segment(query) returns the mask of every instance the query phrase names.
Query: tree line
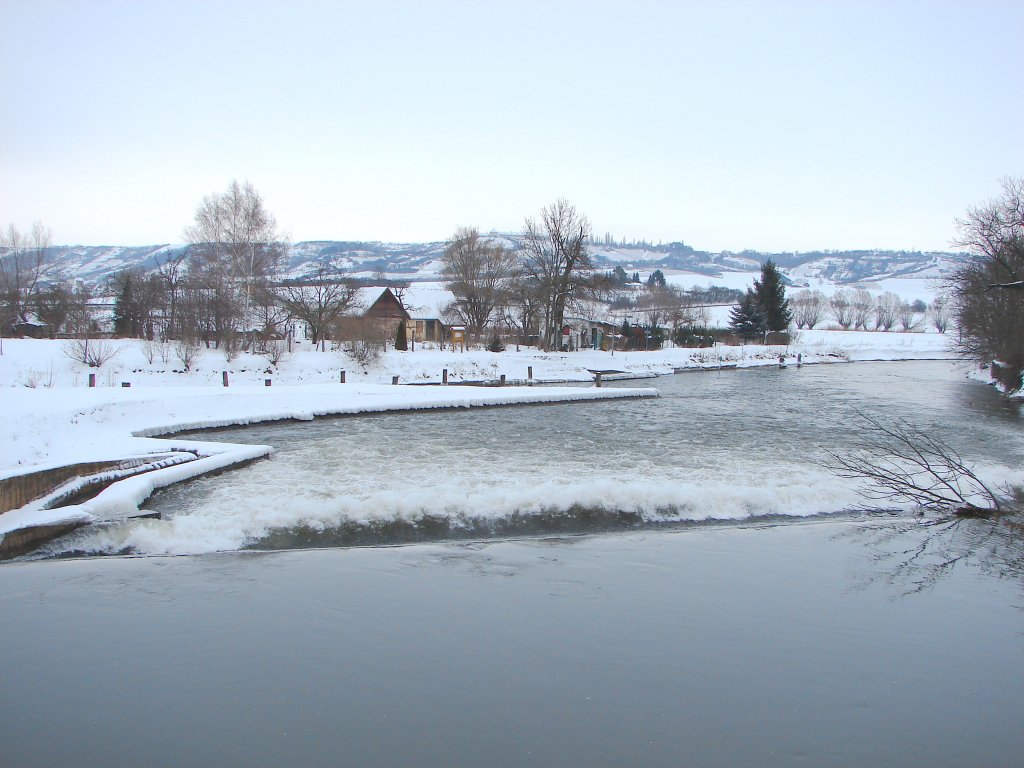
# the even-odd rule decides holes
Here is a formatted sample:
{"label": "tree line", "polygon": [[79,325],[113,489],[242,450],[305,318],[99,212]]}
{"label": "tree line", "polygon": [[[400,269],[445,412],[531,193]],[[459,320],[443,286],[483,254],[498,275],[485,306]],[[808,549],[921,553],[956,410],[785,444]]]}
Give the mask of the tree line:
{"label": "tree line", "polygon": [[830,298],[818,290],[804,290],[794,293],[789,301],[793,316],[793,324],[800,329],[813,329],[829,319],[842,330],[917,331],[928,323],[941,333],[945,333],[950,324],[951,314],[948,302],[941,297],[936,299],[929,305],[922,300],[906,301],[891,291],[887,291],[875,296],[865,289],[838,289]]}

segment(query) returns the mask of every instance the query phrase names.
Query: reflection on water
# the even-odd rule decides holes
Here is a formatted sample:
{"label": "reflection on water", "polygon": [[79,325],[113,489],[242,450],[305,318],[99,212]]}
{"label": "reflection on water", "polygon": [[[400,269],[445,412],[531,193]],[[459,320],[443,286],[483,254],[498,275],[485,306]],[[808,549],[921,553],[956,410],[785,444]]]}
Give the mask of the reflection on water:
{"label": "reflection on water", "polygon": [[911,594],[934,588],[940,580],[949,577],[957,571],[976,571],[990,577],[1024,586],[1024,525],[1018,513],[989,519],[969,518],[904,520],[887,522],[883,525],[866,525],[845,530],[842,535],[857,539],[871,554],[871,566],[862,577],[863,584],[869,584],[881,580],[905,594]]}
{"label": "reflection on water", "polygon": [[203,439],[274,444],[276,452],[272,460],[173,488],[150,499],[146,506],[164,518],[91,528],[60,540],[47,553],[190,553],[249,548],[290,548],[523,535],[845,514],[860,504],[856,483],[840,479],[816,465],[828,450],[839,451],[850,442],[853,411],[904,418],[940,435],[978,462],[983,475],[994,482],[1020,482],[1024,447],[1019,406],[1005,404],[991,389],[965,380],[960,368],[945,362],[813,366],[679,375],[652,380],[663,396],[656,399],[468,411],[381,415],[318,420],[312,423],[258,426],[202,434]]}

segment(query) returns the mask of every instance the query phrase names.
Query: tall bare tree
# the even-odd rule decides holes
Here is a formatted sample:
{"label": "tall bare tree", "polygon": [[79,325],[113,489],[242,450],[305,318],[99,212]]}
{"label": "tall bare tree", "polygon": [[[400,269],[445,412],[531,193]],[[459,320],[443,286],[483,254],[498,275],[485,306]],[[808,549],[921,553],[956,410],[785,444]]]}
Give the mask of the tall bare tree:
{"label": "tall bare tree", "polygon": [[1004,179],[1001,196],[984,205],[969,209],[966,218],[958,222],[958,245],[969,249],[973,256],[951,274],[947,287],[957,330],[957,344],[961,352],[983,363],[996,362],[993,371],[1007,392],[1020,390],[1024,381],[1024,289],[1024,209],[1024,177]]}
{"label": "tall bare tree", "polygon": [[292,318],[306,324],[313,345],[321,343],[330,329],[352,304],[357,294],[356,282],[328,261],[322,261],[312,276],[302,280],[286,283],[277,289],[280,302]]}
{"label": "tall bare tree", "polygon": [[589,253],[590,224],[587,218],[576,211],[575,207],[563,198],[541,209],[539,219],[526,218],[524,230],[524,276],[535,283],[542,299],[541,345],[548,351],[559,347],[566,309],[571,308],[576,300],[585,294],[594,270]]}
{"label": "tall bare tree", "polygon": [[473,338],[478,342],[487,325],[494,319],[496,311],[505,301],[508,291],[517,271],[517,259],[515,253],[501,244],[482,239],[475,228],[459,228],[449,241],[442,259],[443,267],[441,274],[446,286],[454,294],[454,300],[446,309],[447,315],[452,316],[464,324]]}
{"label": "tall bare tree", "polygon": [[161,309],[162,321],[160,331],[160,340],[165,341],[180,335],[178,312],[178,303],[183,289],[187,271],[186,264],[187,251],[171,252],[163,262],[157,261],[157,268],[156,277],[160,282],[163,289],[159,292],[163,299]]}
{"label": "tall bare tree", "polygon": [[28,234],[22,233],[11,223],[6,231],[0,232],[0,331],[10,331],[14,325],[28,320],[27,314],[31,308],[30,303],[45,273],[47,265],[46,250],[50,245],[51,231],[37,220]]}
{"label": "tall bare tree", "polygon": [[221,343],[239,324],[247,324],[249,311],[258,290],[265,289],[277,271],[286,249],[283,236],[278,230],[276,221],[251,183],[240,184],[234,179],[224,193],[207,196],[196,211],[194,224],[185,229],[185,237],[192,246],[190,261],[190,276],[199,281],[212,296],[213,323],[217,344]]}

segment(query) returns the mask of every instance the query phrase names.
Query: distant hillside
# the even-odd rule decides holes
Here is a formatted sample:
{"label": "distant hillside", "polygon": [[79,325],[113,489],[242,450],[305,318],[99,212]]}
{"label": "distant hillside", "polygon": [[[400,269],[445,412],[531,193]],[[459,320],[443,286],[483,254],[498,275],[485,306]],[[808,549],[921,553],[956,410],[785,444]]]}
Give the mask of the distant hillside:
{"label": "distant hillside", "polygon": [[[765,253],[754,251],[712,253],[697,250],[681,242],[661,245],[593,245],[590,250],[599,269],[611,269],[619,265],[630,271],[683,271],[717,277],[726,272],[754,272],[769,257],[795,282],[820,277],[840,284],[891,277],[937,278],[964,258],[964,253],[867,250],[790,253]],[[291,244],[284,268],[284,276],[296,278],[312,274],[320,262],[326,260],[355,275],[369,277],[382,273],[388,276],[417,281],[438,279],[445,242],[393,243],[346,241],[310,241]],[[170,259],[187,255],[187,245],[156,245],[135,247],[109,246],[57,246],[47,249],[53,267],[51,280],[81,280],[96,286],[121,270],[131,267],[152,271]],[[501,240],[511,247],[518,247],[519,235],[491,233],[490,237]]]}

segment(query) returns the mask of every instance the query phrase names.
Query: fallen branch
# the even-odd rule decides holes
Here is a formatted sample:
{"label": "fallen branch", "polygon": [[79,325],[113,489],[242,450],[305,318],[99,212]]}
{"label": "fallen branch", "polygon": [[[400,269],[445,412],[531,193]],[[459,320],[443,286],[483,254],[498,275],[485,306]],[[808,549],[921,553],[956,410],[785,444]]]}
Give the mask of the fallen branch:
{"label": "fallen branch", "polygon": [[864,480],[863,497],[875,500],[909,502],[926,511],[968,517],[983,517],[1006,511],[999,494],[978,477],[974,470],[955,449],[944,441],[903,420],[887,424],[868,414],[858,413],[859,427],[856,432],[853,447],[844,454],[828,451],[829,460],[822,465],[842,478]]}

